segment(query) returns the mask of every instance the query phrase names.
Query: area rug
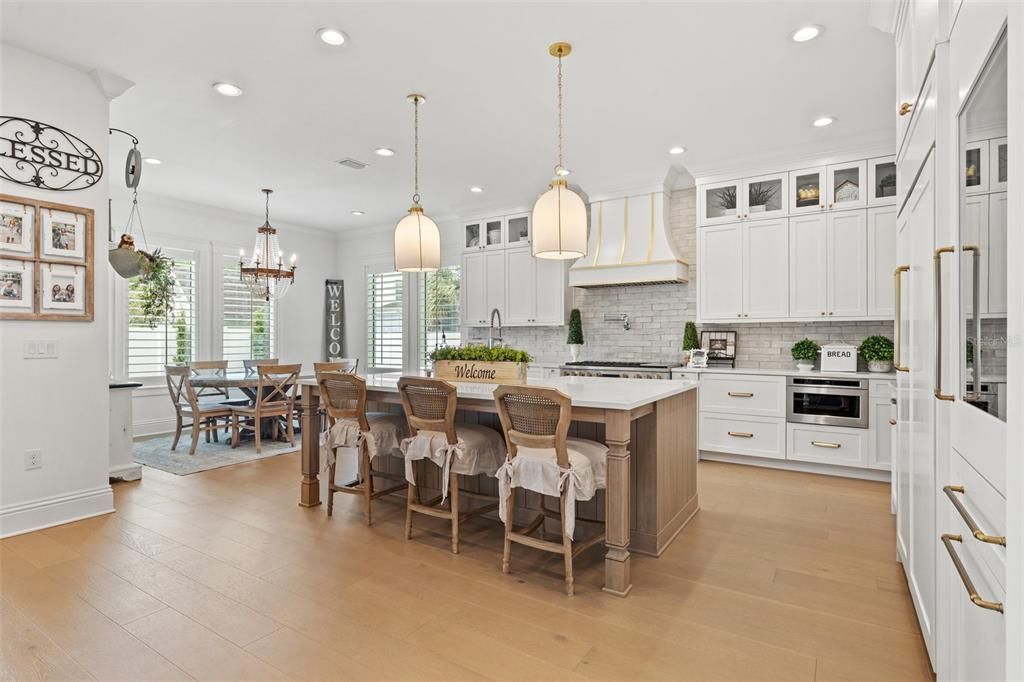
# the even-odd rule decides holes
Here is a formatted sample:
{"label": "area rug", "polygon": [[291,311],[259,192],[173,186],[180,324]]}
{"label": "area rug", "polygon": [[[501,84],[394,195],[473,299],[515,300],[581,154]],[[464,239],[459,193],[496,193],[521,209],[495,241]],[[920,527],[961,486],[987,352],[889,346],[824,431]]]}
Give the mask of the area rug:
{"label": "area rug", "polygon": [[297,434],[294,446],[286,442],[263,440],[262,445],[262,452],[257,454],[254,441],[243,441],[236,450],[230,447],[230,435],[220,435],[220,442],[205,443],[205,435],[198,445],[194,455],[189,455],[190,434],[183,433],[176,450],[172,451],[173,434],[136,441],[133,447],[133,460],[137,463],[181,476],[237,464],[295,452],[301,448],[301,440]]}

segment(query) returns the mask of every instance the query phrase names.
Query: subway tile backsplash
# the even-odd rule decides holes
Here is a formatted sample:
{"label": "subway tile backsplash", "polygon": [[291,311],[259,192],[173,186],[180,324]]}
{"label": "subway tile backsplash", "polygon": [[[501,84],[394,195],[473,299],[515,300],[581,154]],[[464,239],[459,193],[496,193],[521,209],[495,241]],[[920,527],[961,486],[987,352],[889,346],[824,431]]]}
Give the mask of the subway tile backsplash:
{"label": "subway tile backsplash", "polygon": [[[696,279],[699,273],[696,257],[696,193],[694,188],[672,192],[670,206],[672,236],[680,257],[689,263],[690,282],[686,284],[608,287],[574,290],[574,304],[581,312],[585,344],[580,354],[581,360],[604,360],[647,361],[676,363],[680,361],[685,322],[696,317]],[[729,330],[737,332],[737,367],[770,369],[789,368],[794,366],[789,351],[794,342],[806,337],[821,343],[844,341],[857,345],[868,336],[877,334],[892,338],[893,326],[891,322],[810,322],[806,323],[756,323],[701,325],[698,330]],[[560,364],[570,359],[566,345],[567,327],[518,328],[504,329],[504,343],[527,350],[539,364]],[[621,321],[604,321],[605,315],[629,315],[630,329],[625,330]],[[475,339],[486,340],[486,330],[473,330]]]}

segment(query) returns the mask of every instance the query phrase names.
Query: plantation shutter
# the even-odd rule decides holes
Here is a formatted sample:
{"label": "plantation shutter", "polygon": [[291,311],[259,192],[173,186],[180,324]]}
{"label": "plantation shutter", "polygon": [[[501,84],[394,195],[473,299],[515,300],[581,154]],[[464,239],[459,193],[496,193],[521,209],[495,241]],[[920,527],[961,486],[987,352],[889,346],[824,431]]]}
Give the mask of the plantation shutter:
{"label": "plantation shutter", "polygon": [[399,272],[380,273],[368,274],[366,283],[367,295],[367,348],[368,364],[370,368],[403,370],[403,341],[404,337],[403,318],[404,276]]}
{"label": "plantation shutter", "polygon": [[196,317],[197,301],[196,278],[197,266],[195,252],[175,249],[161,249],[161,253],[173,259],[172,271],[175,282],[173,310],[161,319],[145,319],[143,313],[143,288],[140,278],[129,280],[128,287],[127,371],[129,377],[138,378],[163,375],[165,364],[187,364],[195,360],[197,342]]}
{"label": "plantation shutter", "polygon": [[229,370],[241,370],[244,359],[266,359],[274,356],[275,305],[273,301],[268,302],[261,298],[253,298],[248,289],[240,280],[240,268],[237,256],[224,256],[222,271],[223,302],[221,319],[222,333],[222,358],[229,361]]}

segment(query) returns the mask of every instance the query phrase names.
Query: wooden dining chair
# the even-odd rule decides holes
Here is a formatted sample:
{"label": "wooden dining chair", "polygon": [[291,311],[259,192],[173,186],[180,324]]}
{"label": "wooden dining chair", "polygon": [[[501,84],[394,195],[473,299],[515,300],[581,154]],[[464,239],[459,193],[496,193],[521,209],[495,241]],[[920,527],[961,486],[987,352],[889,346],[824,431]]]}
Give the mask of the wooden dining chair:
{"label": "wooden dining chair", "polygon": [[[366,412],[366,383],[363,378],[330,367],[333,363],[315,363],[318,367],[316,374],[321,402],[326,416],[329,438],[338,437],[342,442],[336,445],[334,440],[328,440],[328,447],[355,448],[358,454],[358,474],[356,480],[345,484],[336,484],[337,459],[329,459],[327,514],[332,517],[334,493],[341,492],[363,496],[366,525],[372,525],[372,500],[405,488],[407,484],[403,476],[373,469],[373,460],[382,456],[401,456],[400,444],[407,435],[407,425],[404,415]],[[379,490],[374,488],[374,477],[401,482],[397,485]]]}
{"label": "wooden dining chair", "polygon": [[[497,430],[475,424],[456,424],[457,398],[455,386],[442,380],[413,377],[401,377],[398,383],[400,397],[412,437],[402,443],[406,461],[406,477],[409,483],[407,499],[406,538],[411,539],[413,512],[449,520],[451,524],[451,547],[454,554],[459,552],[460,522],[497,509],[496,497],[460,489],[459,476],[494,475],[505,456],[505,444]],[[420,459],[428,459],[441,468],[441,495],[426,502],[422,501],[416,478],[415,463]],[[464,497],[486,501],[484,505],[470,511],[460,510],[460,498]],[[444,506],[447,497],[448,507]]]}
{"label": "wooden dining chair", "polygon": [[301,364],[261,364],[256,367],[258,380],[255,403],[251,406],[232,406],[232,447],[238,447],[240,434],[244,430],[254,430],[256,451],[261,454],[261,420],[267,418],[274,418],[271,437],[277,440],[280,421],[278,417],[284,417],[288,441],[293,446],[295,442],[294,434],[295,430],[293,416],[297,390],[297,381],[301,368]]}
{"label": "wooden dining chair", "polygon": [[343,359],[338,361],[322,362],[314,362],[314,371],[317,376],[325,372],[339,372],[349,374],[356,374],[356,369],[358,365],[358,360],[353,360]]}
{"label": "wooden dining chair", "polygon": [[[205,361],[194,361],[189,364],[193,377],[199,377],[208,376],[220,378],[221,377],[226,378],[228,365],[228,360],[207,360]],[[196,395],[199,399],[210,398],[214,397],[227,399],[231,397],[228,388],[222,387],[200,387],[196,388]]]}
{"label": "wooden dining chair", "polygon": [[353,374],[357,373],[359,362],[359,358],[329,357],[329,363],[338,363],[346,366],[347,367],[346,371]]}
{"label": "wooden dining chair", "polygon": [[[515,543],[562,555],[564,559],[566,592],[570,597],[574,594],[573,558],[588,548],[605,540],[604,531],[574,544],[575,501],[590,499],[597,490],[606,487],[607,446],[595,441],[567,437],[571,421],[571,398],[555,389],[548,388],[502,385],[495,390],[494,395],[507,446],[507,463],[498,474],[504,478],[502,509],[505,531],[502,571],[510,573],[511,545]],[[542,496],[541,511],[533,521],[523,528],[514,528],[515,488],[522,488],[546,496],[558,497],[559,511],[549,511]],[[558,518],[561,530],[560,542],[545,539],[543,525],[546,518]],[[540,530],[540,537],[533,537],[533,532]],[[590,523],[600,522],[578,519]]]}
{"label": "wooden dining chair", "polygon": [[[165,370],[167,386],[176,411],[176,430],[171,449],[175,450],[184,427],[191,427],[192,435],[190,455],[195,454],[201,432],[206,432],[208,437],[211,431],[216,439],[219,418],[230,417],[232,413],[232,406],[219,403],[201,403],[191,383],[192,369],[188,366],[166,365]],[[183,424],[186,418],[192,420],[190,424]]]}
{"label": "wooden dining chair", "polygon": [[270,358],[268,359],[244,359],[242,360],[244,371],[246,376],[252,376],[256,374],[256,368],[260,365],[276,365],[280,364],[280,360],[277,358]]}

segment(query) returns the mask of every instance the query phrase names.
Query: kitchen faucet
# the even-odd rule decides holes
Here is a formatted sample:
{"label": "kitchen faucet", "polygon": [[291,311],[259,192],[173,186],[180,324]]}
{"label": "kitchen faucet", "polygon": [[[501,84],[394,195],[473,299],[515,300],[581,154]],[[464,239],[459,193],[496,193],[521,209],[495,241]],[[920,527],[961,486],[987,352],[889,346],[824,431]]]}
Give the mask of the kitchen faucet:
{"label": "kitchen faucet", "polygon": [[495,316],[497,316],[498,328],[498,335],[497,340],[500,344],[503,340],[501,315],[498,308],[494,308],[491,312],[489,333],[488,340],[488,347],[493,349],[495,340],[494,335],[494,326]]}

